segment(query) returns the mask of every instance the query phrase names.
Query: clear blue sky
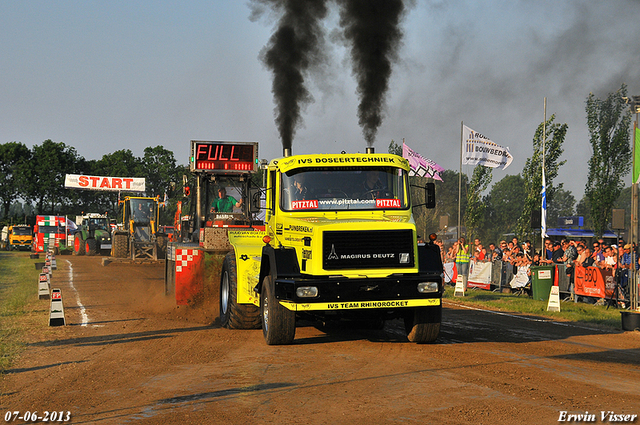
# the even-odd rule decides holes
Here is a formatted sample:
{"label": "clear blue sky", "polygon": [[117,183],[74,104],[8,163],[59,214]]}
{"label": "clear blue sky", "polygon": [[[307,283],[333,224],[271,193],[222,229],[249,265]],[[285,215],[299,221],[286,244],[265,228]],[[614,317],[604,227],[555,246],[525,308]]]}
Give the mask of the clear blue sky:
{"label": "clear blue sky", "polygon": [[[266,15],[252,22],[250,5],[243,1],[0,1],[0,143],[18,141],[30,146],[49,139],[75,147],[87,160],[121,149],[130,149],[139,156],[145,147],[160,145],[173,151],[179,161],[186,164],[190,139],[260,141],[260,157],[269,158],[281,155],[279,136],[274,123],[270,73],[257,58],[274,28],[274,16]],[[602,98],[626,83],[631,95],[640,95],[640,42],[636,31],[640,22],[640,0],[498,1],[417,1],[403,23],[405,38],[390,81],[385,118],[376,138],[376,151],[385,153],[391,140],[406,144],[448,169],[458,169],[461,122],[511,150],[515,160],[506,171],[494,171],[494,182],[509,174],[518,174],[531,153],[534,130],[543,118],[543,97],[548,97],[547,115],[556,114],[558,122],[569,124],[564,157],[567,161],[556,183],[564,182],[579,200],[582,196],[590,151],[585,115],[585,100],[590,91]],[[328,61],[325,67],[309,76],[309,88],[315,100],[303,113],[304,126],[298,130],[293,143],[293,153],[363,151],[365,146],[356,115],[358,100],[347,52],[342,46],[331,41],[339,29],[334,3],[330,3],[332,11],[326,20]]]}

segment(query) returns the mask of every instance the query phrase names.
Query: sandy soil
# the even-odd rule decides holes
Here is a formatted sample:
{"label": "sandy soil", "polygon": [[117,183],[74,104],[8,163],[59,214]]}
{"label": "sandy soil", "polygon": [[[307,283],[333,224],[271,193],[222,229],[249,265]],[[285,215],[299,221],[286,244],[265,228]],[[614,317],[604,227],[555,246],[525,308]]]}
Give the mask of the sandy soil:
{"label": "sandy soil", "polygon": [[176,307],[173,299],[164,295],[163,265],[101,264],[99,257],[63,257],[58,257],[58,270],[54,272],[52,286],[62,288],[67,327],[48,327],[49,301],[41,301],[42,309],[27,317],[28,347],[2,381],[0,411],[39,411],[71,411],[71,423],[123,424],[222,423],[353,424],[412,423],[477,424],[555,424],[564,410],[570,414],[596,414],[596,423],[603,423],[600,411],[640,415],[640,333],[604,331],[592,328],[483,311],[446,302],[441,335],[436,344],[418,345],[407,342],[400,321],[388,322],[382,331],[337,327],[328,330],[310,323],[300,323],[292,346],[266,346],[260,330],[232,331],[217,326],[217,303],[210,287],[206,303],[193,307]]}

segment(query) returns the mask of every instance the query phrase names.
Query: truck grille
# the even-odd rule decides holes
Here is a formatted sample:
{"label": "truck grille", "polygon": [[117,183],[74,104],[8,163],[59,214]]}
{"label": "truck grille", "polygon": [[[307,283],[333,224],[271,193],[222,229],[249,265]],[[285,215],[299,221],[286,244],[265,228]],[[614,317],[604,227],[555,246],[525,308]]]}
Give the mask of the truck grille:
{"label": "truck grille", "polygon": [[414,238],[412,230],[382,230],[378,231],[327,231],[323,233],[323,269],[328,270],[366,268],[410,268],[414,266]]}

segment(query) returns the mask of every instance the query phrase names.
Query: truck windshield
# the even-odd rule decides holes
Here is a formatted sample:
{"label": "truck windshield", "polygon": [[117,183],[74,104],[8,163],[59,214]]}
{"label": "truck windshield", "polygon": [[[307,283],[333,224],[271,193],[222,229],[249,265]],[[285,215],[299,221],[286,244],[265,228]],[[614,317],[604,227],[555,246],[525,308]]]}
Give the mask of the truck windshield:
{"label": "truck windshield", "polygon": [[370,210],[393,209],[407,209],[409,204],[407,193],[407,174],[403,169],[391,167],[326,167],[320,168],[298,169],[282,174],[281,189],[281,208],[286,211],[313,210]]}
{"label": "truck windshield", "polygon": [[89,227],[93,229],[108,230],[109,225],[108,227],[107,219],[105,218],[90,218],[89,221]]}
{"label": "truck windshield", "polygon": [[16,235],[20,235],[22,236],[27,235],[31,235],[31,229],[28,227],[13,227],[13,234]]}
{"label": "truck windshield", "polygon": [[60,234],[64,234],[65,232],[65,228],[61,226],[41,226],[38,228],[38,232],[41,233]]}
{"label": "truck windshield", "polygon": [[154,201],[145,199],[131,199],[130,202],[132,211],[131,212],[135,223],[144,224],[149,224],[151,220],[155,220],[155,205]]}

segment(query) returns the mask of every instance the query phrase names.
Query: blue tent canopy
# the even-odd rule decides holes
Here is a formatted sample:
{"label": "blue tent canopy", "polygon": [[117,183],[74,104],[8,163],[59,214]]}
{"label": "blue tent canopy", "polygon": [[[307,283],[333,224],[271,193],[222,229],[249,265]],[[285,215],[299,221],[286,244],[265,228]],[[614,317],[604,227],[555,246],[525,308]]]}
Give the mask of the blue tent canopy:
{"label": "blue tent canopy", "polygon": [[[583,238],[590,238],[594,237],[594,231],[587,229],[571,229],[555,228],[551,228],[546,231],[548,236],[558,236],[562,237],[578,239]],[[617,238],[616,234],[610,231],[605,231],[602,238]]]}

